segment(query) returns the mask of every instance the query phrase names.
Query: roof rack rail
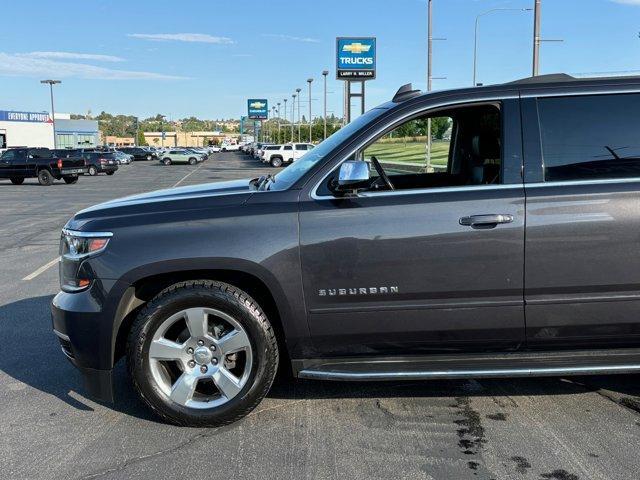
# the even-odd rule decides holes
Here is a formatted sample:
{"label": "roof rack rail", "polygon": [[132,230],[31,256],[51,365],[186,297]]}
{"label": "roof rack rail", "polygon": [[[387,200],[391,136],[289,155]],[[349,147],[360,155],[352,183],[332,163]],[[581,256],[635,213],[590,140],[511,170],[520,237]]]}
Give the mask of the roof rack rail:
{"label": "roof rack rail", "polygon": [[553,74],[550,74],[528,77],[505,83],[508,85],[529,84],[544,83],[552,82],[573,81],[578,80],[570,75],[563,73],[557,73]]}
{"label": "roof rack rail", "polygon": [[414,90],[411,83],[409,83],[400,87],[397,91],[392,99],[393,103],[399,103],[407,100],[421,94],[421,90]]}

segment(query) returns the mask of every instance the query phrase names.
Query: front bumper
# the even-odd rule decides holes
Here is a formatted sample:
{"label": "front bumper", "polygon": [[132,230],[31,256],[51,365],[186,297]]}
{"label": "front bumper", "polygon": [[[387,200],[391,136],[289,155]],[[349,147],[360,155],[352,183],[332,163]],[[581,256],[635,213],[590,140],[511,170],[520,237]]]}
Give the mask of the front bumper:
{"label": "front bumper", "polygon": [[95,280],[87,291],[75,293],[59,292],[52,301],[51,313],[54,332],[61,346],[62,352],[81,373],[87,393],[98,400],[112,402],[114,398],[112,371],[114,363],[114,348],[115,344],[114,323],[118,300],[111,301],[108,293],[118,289],[114,288],[114,283]]}

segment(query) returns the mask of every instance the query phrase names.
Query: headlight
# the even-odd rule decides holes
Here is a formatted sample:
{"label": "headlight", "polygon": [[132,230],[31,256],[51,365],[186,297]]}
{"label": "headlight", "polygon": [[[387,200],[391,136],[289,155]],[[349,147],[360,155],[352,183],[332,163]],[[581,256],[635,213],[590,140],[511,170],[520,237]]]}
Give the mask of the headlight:
{"label": "headlight", "polygon": [[109,232],[82,232],[64,229],[62,231],[61,252],[61,256],[76,260],[103,251],[107,246],[113,234]]}
{"label": "headlight", "polygon": [[69,292],[76,292],[84,290],[90,286],[94,278],[92,271],[83,261],[87,258],[97,254],[105,250],[113,234],[109,232],[82,232],[65,229],[63,229],[61,238],[60,249],[60,282],[62,290]]}

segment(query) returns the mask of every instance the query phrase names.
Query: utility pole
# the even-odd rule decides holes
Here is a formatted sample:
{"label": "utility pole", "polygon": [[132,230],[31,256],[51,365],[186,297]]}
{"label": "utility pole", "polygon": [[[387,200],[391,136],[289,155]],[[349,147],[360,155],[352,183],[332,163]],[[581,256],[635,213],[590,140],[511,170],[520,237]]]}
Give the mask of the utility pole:
{"label": "utility pole", "polygon": [[539,73],[539,53],[540,45],[541,9],[541,0],[535,0],[534,13],[534,24],[533,47],[533,58],[532,75],[536,77]]}
{"label": "utility pole", "polygon": [[[427,62],[427,90],[429,93],[432,89],[432,44],[433,40],[432,31],[432,0],[428,0],[428,29]],[[427,153],[426,172],[431,172],[431,156],[432,146],[431,119],[429,116],[427,123]]]}
{"label": "utility pole", "polygon": [[313,78],[309,78],[307,79],[308,87],[308,91],[309,97],[308,101],[309,111],[309,116],[308,120],[309,126],[309,143],[312,143],[312,108],[311,89],[311,85],[313,81]]}
{"label": "utility pole", "polygon": [[298,99],[297,105],[299,106],[297,107],[298,113],[297,118],[298,124],[298,142],[301,142],[301,111],[300,102],[301,98],[300,91],[301,93],[301,88],[297,88],[296,91]]}
{"label": "utility pole", "polygon": [[323,76],[324,84],[323,117],[323,125],[324,127],[323,140],[327,138],[327,78],[329,71],[324,69],[322,73]]}
{"label": "utility pole", "polygon": [[54,149],[57,149],[57,143],[56,130],[55,117],[54,100],[53,89],[53,85],[59,84],[62,82],[59,80],[54,80],[48,79],[50,80],[42,80],[40,84],[48,84],[50,87],[51,112],[53,131]]}

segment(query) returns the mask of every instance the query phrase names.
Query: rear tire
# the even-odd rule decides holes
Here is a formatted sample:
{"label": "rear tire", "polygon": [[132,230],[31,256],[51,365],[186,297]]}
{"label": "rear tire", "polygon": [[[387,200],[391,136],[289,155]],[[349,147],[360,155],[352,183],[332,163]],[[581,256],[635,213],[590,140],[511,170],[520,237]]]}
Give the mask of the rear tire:
{"label": "rear tire", "polygon": [[15,185],[20,185],[24,183],[24,178],[20,177],[14,177],[10,178],[11,183]]}
{"label": "rear tire", "polygon": [[98,173],[97,169],[95,166],[91,165],[88,169],[88,174],[91,176],[96,176]]}
{"label": "rear tire", "polygon": [[189,157],[188,163],[191,165],[195,165],[197,163],[197,159],[193,157],[191,157],[190,159]]}
{"label": "rear tire", "polygon": [[151,161],[152,159],[152,155],[147,155],[146,158],[147,161]]}
{"label": "rear tire", "polygon": [[62,178],[66,184],[73,184],[77,183],[78,179],[78,177],[76,176],[66,176]]}
{"label": "rear tire", "polygon": [[38,181],[40,185],[47,186],[51,186],[53,183],[53,177],[50,171],[49,170],[43,169],[38,172]]}
{"label": "rear tire", "polygon": [[[278,347],[273,329],[259,305],[244,292],[228,284],[207,280],[197,280],[177,283],[163,290],[140,311],[130,330],[127,347],[127,365],[134,387],[142,399],[155,413],[168,422],[191,427],[209,427],[220,426],[237,421],[255,408],[268,392],[276,375],[278,364]],[[231,338],[236,339],[233,346],[226,341]],[[223,326],[226,316],[230,330]],[[210,343],[218,348],[207,348]],[[152,343],[157,353],[152,354]],[[228,362],[232,356],[233,367]],[[195,343],[202,338],[204,343]]]}
{"label": "rear tire", "polygon": [[283,161],[281,157],[272,157],[270,161],[271,166],[277,168],[281,167],[283,163]]}

